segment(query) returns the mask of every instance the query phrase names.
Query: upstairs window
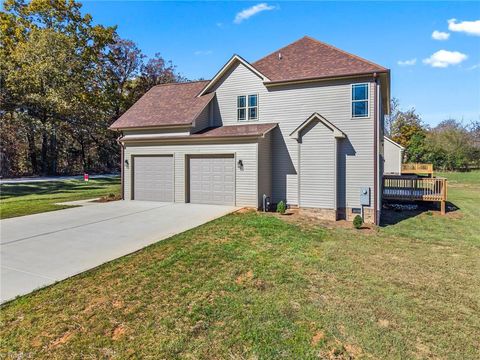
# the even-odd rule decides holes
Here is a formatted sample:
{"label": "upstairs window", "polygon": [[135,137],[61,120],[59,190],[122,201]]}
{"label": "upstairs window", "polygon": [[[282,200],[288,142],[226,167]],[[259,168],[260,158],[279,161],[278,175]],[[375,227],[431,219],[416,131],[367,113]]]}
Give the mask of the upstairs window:
{"label": "upstairs window", "polygon": [[242,95],[237,97],[237,120],[240,121],[247,121],[245,120],[251,121],[258,120],[258,97],[257,93],[252,95]]}
{"label": "upstairs window", "polygon": [[354,118],[369,117],[368,111],[369,105],[368,107],[369,99],[369,91],[368,84],[352,84],[352,117]]}
{"label": "upstairs window", "polygon": [[238,96],[237,99],[237,117],[238,121],[242,121],[246,120],[246,96]]}
{"label": "upstairs window", "polygon": [[251,120],[257,120],[258,116],[258,96],[256,95],[249,95],[248,98],[248,119]]}

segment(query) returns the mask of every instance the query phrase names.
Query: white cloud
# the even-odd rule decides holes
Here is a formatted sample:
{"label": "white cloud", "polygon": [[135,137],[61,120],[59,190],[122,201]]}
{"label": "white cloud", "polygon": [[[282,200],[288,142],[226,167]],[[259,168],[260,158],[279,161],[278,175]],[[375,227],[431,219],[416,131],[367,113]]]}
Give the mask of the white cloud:
{"label": "white cloud", "polygon": [[398,65],[403,66],[412,66],[416,64],[417,60],[416,58],[412,58],[414,59],[404,60],[405,61],[399,60],[397,63]]}
{"label": "white cloud", "polygon": [[206,55],[210,55],[214,52],[211,50],[198,50],[194,52],[194,55],[199,56]]}
{"label": "white cloud", "polygon": [[467,59],[467,55],[456,51],[440,50],[430,56],[430,57],[423,60],[423,63],[430,65],[433,67],[444,68],[448,67],[450,65],[456,65]]}
{"label": "white cloud", "polygon": [[450,34],[446,32],[443,32],[435,30],[436,31],[433,31],[432,35],[431,35],[434,40],[448,40],[450,36]]}
{"label": "white cloud", "polygon": [[274,10],[276,6],[269,5],[266,3],[260,3],[258,4],[253,6],[249,8],[243,10],[236,14],[234,21],[234,23],[238,24],[263,11],[267,11]]}
{"label": "white cloud", "polygon": [[459,32],[464,32],[470,35],[480,36],[480,20],[470,21],[465,21],[457,22],[457,19],[451,19],[449,20],[448,21],[448,27],[450,31]]}
{"label": "white cloud", "polygon": [[476,64],[472,66],[471,65],[468,69],[467,67],[467,70],[472,70],[479,69],[480,67],[480,63],[478,64]]}

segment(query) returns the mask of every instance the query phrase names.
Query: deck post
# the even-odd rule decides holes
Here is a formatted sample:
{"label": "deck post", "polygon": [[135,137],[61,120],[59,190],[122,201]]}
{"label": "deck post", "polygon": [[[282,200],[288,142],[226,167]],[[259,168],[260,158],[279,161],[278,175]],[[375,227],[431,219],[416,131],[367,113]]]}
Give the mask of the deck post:
{"label": "deck post", "polygon": [[442,193],[441,210],[441,214],[444,215],[446,214],[446,209],[447,191],[447,179],[443,179],[442,189]]}

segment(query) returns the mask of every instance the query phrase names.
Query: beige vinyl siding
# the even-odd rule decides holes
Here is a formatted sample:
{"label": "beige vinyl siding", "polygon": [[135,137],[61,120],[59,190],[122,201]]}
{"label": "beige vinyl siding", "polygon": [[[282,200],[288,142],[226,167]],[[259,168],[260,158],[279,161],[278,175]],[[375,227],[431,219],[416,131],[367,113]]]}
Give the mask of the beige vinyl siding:
{"label": "beige vinyl siding", "polygon": [[335,180],[336,162],[335,149],[335,139],[332,131],[323,124],[317,121],[313,121],[301,132],[300,155],[300,179],[299,190],[300,194],[299,205],[303,207],[324,208],[335,209]]}
{"label": "beige vinyl siding", "polygon": [[397,146],[385,139],[384,144],[384,174],[401,174],[401,160],[402,150]]}
{"label": "beige vinyl siding", "polygon": [[195,126],[192,128],[191,133],[195,133],[200,131],[208,127],[209,127],[209,120],[210,122],[209,115],[209,105],[207,105],[202,111],[199,115],[195,121]]}
{"label": "beige vinyl siding", "polygon": [[[316,111],[346,134],[347,138],[340,141],[338,150],[339,164],[344,168],[338,168],[339,176],[343,176],[344,189],[337,189],[346,207],[359,207],[359,192],[361,187],[370,187],[374,192],[374,135],[373,131],[374,101],[374,83],[372,78],[350,80],[342,80],[304,84],[277,86],[267,89],[259,77],[240,64],[230,70],[219,82],[215,89],[216,95],[214,117],[216,124],[231,125],[248,122],[237,122],[236,101],[238,95],[258,94],[259,109],[258,123],[278,123],[280,127],[272,132],[272,181],[273,201],[286,200],[289,204],[298,205],[298,195],[299,147],[297,141],[288,135]],[[369,82],[369,118],[351,118],[351,83]]]}
{"label": "beige vinyl siding", "polygon": [[258,197],[259,205],[262,206],[263,202],[263,194],[271,198],[272,196],[272,162],[271,133],[267,133],[264,138],[259,139],[258,146]]}
{"label": "beige vinyl siding", "polygon": [[[186,156],[193,154],[233,154],[235,159],[235,196],[237,206],[249,206],[258,207],[257,190],[257,142],[215,143],[199,143],[185,142],[176,144],[166,144],[162,145],[151,143],[126,144],[125,151],[125,159],[129,161],[129,166],[125,166],[125,176],[124,180],[125,192],[125,199],[131,199],[131,182],[132,178],[131,167],[133,155],[159,155],[170,154],[174,156],[174,172],[175,176],[174,191],[175,202],[185,202],[187,185],[186,182]],[[240,158],[243,162],[244,166],[242,170],[237,168],[236,163]]]}

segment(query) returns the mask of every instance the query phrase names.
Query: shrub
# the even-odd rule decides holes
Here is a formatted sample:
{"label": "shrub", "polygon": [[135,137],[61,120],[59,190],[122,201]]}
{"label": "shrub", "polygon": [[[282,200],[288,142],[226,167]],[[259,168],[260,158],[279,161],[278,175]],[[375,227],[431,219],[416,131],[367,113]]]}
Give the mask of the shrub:
{"label": "shrub", "polygon": [[282,201],[281,201],[277,204],[277,208],[276,211],[281,214],[284,214],[286,211],[286,204]]}
{"label": "shrub", "polygon": [[362,217],[360,215],[356,215],[353,221],[353,225],[356,229],[360,229],[362,227],[363,221]]}

